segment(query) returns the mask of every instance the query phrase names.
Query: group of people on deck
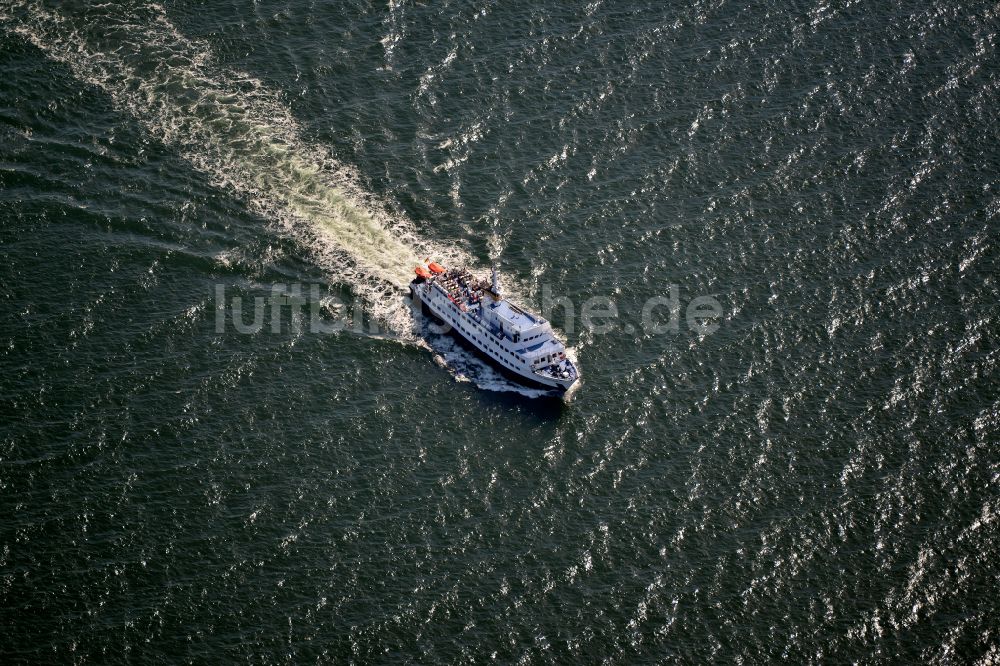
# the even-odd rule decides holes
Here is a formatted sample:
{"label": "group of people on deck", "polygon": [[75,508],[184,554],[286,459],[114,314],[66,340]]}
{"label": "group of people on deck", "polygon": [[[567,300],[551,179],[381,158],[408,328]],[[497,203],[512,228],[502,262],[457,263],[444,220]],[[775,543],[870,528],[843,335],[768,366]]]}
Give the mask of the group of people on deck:
{"label": "group of people on deck", "polygon": [[468,271],[461,269],[457,270],[449,270],[442,275],[439,281],[455,302],[461,304],[477,305],[481,300],[481,291],[483,286],[476,281]]}

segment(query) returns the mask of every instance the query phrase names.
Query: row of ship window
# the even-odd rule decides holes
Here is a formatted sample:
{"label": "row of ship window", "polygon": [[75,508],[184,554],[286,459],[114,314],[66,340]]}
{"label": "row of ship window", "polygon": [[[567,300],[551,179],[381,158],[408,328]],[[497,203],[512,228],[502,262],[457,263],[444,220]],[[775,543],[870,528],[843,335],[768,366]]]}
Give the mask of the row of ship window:
{"label": "row of ship window", "polygon": [[[473,335],[478,342],[483,342],[478,335],[468,330],[451,315],[449,314],[448,316],[452,323],[460,329],[470,335]],[[512,352],[502,349],[495,343],[490,342],[495,348],[502,352],[505,352],[512,357],[519,361],[523,360],[520,357]],[[451,308],[457,311],[457,307],[453,303],[449,303]],[[498,359],[503,362],[512,365],[503,359]],[[538,337],[537,335],[533,337]]]}

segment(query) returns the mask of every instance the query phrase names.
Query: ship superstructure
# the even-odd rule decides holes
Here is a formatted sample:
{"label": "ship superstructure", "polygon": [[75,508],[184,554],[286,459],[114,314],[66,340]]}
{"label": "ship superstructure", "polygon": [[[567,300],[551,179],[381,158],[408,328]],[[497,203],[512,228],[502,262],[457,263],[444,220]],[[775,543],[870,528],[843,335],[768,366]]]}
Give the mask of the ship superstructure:
{"label": "ship superstructure", "polygon": [[448,269],[433,262],[425,266],[418,266],[415,270],[417,276],[410,284],[411,296],[437,319],[470,344],[507,374],[524,383],[564,392],[577,382],[579,374],[572,360],[568,358],[564,344],[556,338],[549,323],[544,319],[513,304],[503,296],[495,268],[490,282],[478,279],[465,269]]}

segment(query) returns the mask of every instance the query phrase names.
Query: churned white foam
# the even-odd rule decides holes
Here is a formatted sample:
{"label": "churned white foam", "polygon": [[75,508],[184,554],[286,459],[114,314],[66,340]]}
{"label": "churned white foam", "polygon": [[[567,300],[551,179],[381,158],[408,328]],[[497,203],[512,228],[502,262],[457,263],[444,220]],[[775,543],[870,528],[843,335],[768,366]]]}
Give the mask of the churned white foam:
{"label": "churned white foam", "polygon": [[244,198],[256,212],[274,221],[275,229],[296,239],[333,281],[346,284],[365,302],[366,307],[396,335],[409,337],[413,322],[400,294],[412,276],[413,267],[428,257],[450,264],[470,264],[470,258],[454,247],[440,247],[417,237],[410,224],[365,193],[354,171],[330,158],[326,150],[303,139],[301,129],[278,95],[247,74],[215,67],[209,46],[181,35],[158,4],[129,11],[91,7],[85,20],[75,22],[35,0],[11,3],[0,14],[5,27],[23,36],[53,59],[68,66],[77,78],[106,92],[116,107],[133,115],[149,132],[177,151],[216,184]]}

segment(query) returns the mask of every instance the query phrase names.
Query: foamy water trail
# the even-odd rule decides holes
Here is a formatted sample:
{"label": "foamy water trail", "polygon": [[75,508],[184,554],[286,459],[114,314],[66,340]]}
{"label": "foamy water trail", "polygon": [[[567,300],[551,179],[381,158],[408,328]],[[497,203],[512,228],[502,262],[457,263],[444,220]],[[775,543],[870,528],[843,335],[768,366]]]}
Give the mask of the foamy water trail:
{"label": "foamy water trail", "polygon": [[53,59],[68,66],[76,77],[105,91],[118,109],[130,113],[156,137],[168,144],[217,185],[233,191],[246,200],[256,212],[274,221],[278,230],[298,240],[316,263],[328,271],[331,280],[346,284],[364,300],[369,310],[399,336],[410,336],[412,320],[399,292],[411,279],[413,266],[428,255],[452,264],[471,264],[470,258],[454,247],[440,247],[418,238],[407,221],[393,215],[363,191],[353,171],[331,159],[322,147],[308,143],[290,112],[278,95],[249,75],[216,67],[208,45],[181,35],[158,4],[123,11],[121,7],[89,7],[73,19],[34,1],[12,3],[0,8],[0,20],[6,29],[21,35]]}

